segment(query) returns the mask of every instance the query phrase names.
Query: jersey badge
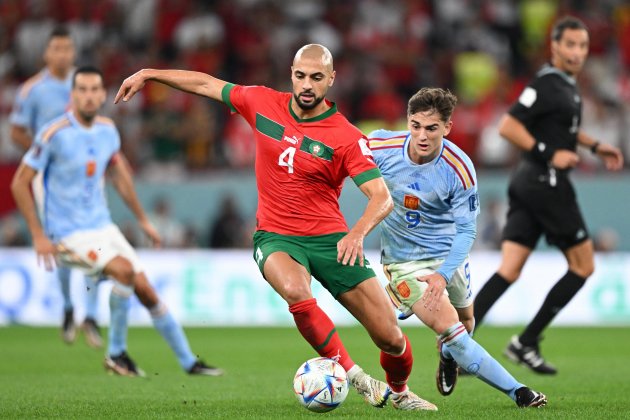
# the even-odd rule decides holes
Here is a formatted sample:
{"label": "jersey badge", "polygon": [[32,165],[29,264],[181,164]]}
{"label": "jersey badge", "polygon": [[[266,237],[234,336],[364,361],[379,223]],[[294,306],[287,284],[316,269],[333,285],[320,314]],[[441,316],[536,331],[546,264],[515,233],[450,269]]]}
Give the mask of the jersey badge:
{"label": "jersey badge", "polygon": [[531,87],[526,87],[523,91],[519,97],[518,102],[522,104],[524,106],[528,108],[530,108],[535,102],[537,98],[537,91]]}
{"label": "jersey badge", "polygon": [[403,281],[396,286],[396,287],[399,293],[402,298],[407,298],[411,295],[411,291],[406,281]]}
{"label": "jersey badge", "polygon": [[412,210],[416,210],[419,208],[420,204],[420,200],[418,197],[411,195],[405,194],[403,204],[404,207]]}
{"label": "jersey badge", "polygon": [[93,177],[96,171],[96,161],[92,160],[91,160],[87,162],[86,169],[86,176],[88,177]]}
{"label": "jersey badge", "polygon": [[468,200],[469,202],[469,210],[472,212],[476,210],[478,208],[479,204],[479,198],[477,193],[474,193],[476,194],[470,196]]}
{"label": "jersey badge", "polygon": [[300,150],[308,153],[315,157],[317,157],[328,161],[332,161],[334,150],[332,147],[328,146],[320,141],[314,140],[306,136],[305,135],[300,146]]}
{"label": "jersey badge", "polygon": [[90,250],[87,255],[90,260],[94,262],[96,262],[98,258],[98,254],[93,250]]}

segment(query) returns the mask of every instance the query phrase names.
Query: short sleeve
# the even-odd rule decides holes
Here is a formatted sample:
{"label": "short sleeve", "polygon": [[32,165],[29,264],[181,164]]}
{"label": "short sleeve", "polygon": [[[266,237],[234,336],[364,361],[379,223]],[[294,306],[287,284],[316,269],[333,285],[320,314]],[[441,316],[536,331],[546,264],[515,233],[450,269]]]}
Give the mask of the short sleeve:
{"label": "short sleeve", "polygon": [[552,110],[553,104],[551,100],[552,94],[549,93],[553,91],[552,74],[534,79],[521,93],[517,101],[513,104],[509,110],[509,114],[521,122],[525,125],[530,121],[540,115],[547,113]]}
{"label": "short sleeve", "polygon": [[51,156],[54,142],[55,135],[52,136],[45,141],[43,139],[43,134],[46,130],[46,126],[37,133],[31,146],[24,156],[22,162],[39,172],[44,170],[47,166]]}
{"label": "short sleeve", "polygon": [[259,102],[264,102],[265,93],[273,91],[271,89],[261,86],[244,86],[227,83],[222,90],[222,101],[230,108],[231,112],[240,114],[247,119],[246,120],[251,121],[255,114],[255,108]]}
{"label": "short sleeve", "polygon": [[33,101],[33,97],[30,93],[24,94],[24,86],[22,86],[16,96],[9,119],[10,123],[14,125],[30,128],[34,126],[34,118],[35,120]]}
{"label": "short sleeve", "polygon": [[473,170],[471,173],[471,178],[474,184],[469,187],[467,189],[458,177],[454,181],[454,187],[452,199],[452,212],[454,220],[456,224],[463,224],[471,222],[476,222],[477,217],[480,212],[479,198],[478,193],[476,175]]}
{"label": "short sleeve", "polygon": [[343,148],[344,155],[343,158],[344,163],[349,175],[353,180],[357,186],[359,186],[370,180],[381,177],[380,171],[374,162],[372,152],[369,147],[367,139],[363,136],[361,136],[354,142]]}

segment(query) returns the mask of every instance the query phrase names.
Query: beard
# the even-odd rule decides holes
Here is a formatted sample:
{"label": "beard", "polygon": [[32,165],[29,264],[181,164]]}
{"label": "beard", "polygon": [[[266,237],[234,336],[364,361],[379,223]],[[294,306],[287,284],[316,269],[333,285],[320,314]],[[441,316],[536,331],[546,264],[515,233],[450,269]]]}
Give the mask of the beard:
{"label": "beard", "polygon": [[294,93],[294,98],[298,106],[303,110],[311,110],[313,109],[323,101],[324,97],[315,97],[313,98],[313,102],[307,104],[301,101],[300,96]]}
{"label": "beard", "polygon": [[95,118],[97,114],[97,111],[92,112],[78,111],[78,113],[84,121],[90,124],[92,123]]}

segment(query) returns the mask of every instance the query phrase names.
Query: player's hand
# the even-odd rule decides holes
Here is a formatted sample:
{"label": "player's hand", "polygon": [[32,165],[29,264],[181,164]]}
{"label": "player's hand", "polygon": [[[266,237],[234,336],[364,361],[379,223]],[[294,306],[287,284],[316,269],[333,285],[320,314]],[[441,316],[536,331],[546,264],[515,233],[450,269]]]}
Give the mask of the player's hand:
{"label": "player's hand", "polygon": [[600,143],[597,147],[597,151],[596,153],[603,161],[607,170],[615,171],[622,170],[624,163],[624,159],[620,149],[617,148],[608,144]]}
{"label": "player's hand", "polygon": [[340,262],[344,265],[348,265],[353,266],[358,259],[360,267],[364,267],[363,239],[364,241],[364,236],[351,231],[337,243],[338,254],[337,257],[337,262]]}
{"label": "player's hand", "polygon": [[421,297],[421,302],[425,308],[430,309],[428,311],[439,310],[438,305],[440,299],[447,285],[446,281],[442,275],[436,272],[431,274],[417,278],[418,281],[427,283],[428,286]]}
{"label": "player's hand", "polygon": [[554,152],[552,158],[551,163],[554,168],[561,169],[567,169],[576,167],[580,160],[579,155],[575,152],[569,150],[563,149],[559,149]]}
{"label": "player's hand", "polygon": [[116,95],[114,100],[114,104],[116,104],[122,99],[125,103],[134,96],[137,92],[143,88],[147,79],[145,76],[145,70],[141,70],[126,78],[123,82]]}
{"label": "player's hand", "polygon": [[159,233],[156,228],[152,225],[150,221],[146,220],[141,220],[143,221],[139,221],[139,224],[144,233],[147,235],[152,242],[155,248],[161,248],[161,237]]}
{"label": "player's hand", "polygon": [[55,256],[57,252],[57,249],[47,237],[42,235],[33,238],[34,249],[35,249],[37,256],[38,265],[41,265],[42,263],[47,271],[52,271],[55,265]]}

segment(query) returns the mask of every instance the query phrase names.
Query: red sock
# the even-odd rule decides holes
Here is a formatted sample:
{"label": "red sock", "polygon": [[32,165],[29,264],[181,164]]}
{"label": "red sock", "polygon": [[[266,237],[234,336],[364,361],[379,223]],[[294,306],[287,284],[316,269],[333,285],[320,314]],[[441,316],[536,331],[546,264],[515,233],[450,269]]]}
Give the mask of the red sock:
{"label": "red sock", "polygon": [[356,365],[350,357],[337,333],[334,325],[330,318],[318,306],[315,297],[289,306],[289,310],[293,315],[297,328],[306,340],[317,352],[321,356],[337,360],[346,371]]}
{"label": "red sock", "polygon": [[411,373],[413,362],[413,357],[410,343],[406,335],[404,335],[406,344],[405,350],[401,356],[395,356],[381,351],[380,362],[386,373],[386,380],[393,392],[399,393],[405,391],[407,388],[407,381]]}

